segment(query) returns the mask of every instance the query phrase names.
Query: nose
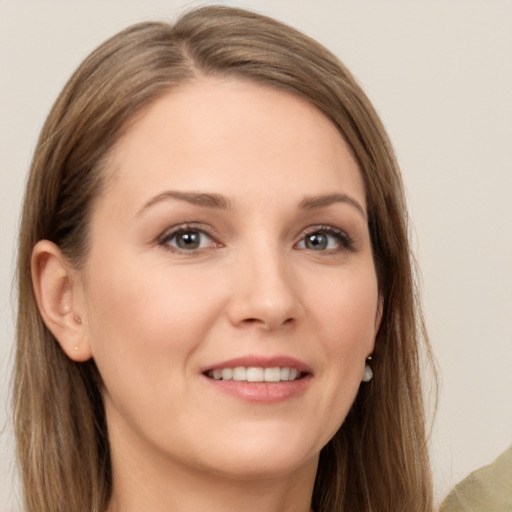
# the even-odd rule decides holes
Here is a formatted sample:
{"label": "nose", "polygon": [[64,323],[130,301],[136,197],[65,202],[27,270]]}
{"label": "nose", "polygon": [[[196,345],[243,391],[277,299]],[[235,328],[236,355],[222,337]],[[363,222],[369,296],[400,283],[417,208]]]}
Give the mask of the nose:
{"label": "nose", "polygon": [[275,248],[269,248],[268,250],[256,251],[250,254],[245,254],[237,263],[233,273],[232,291],[228,308],[228,315],[232,324],[236,326],[246,326],[253,325],[263,330],[270,331],[294,324],[299,320],[303,313],[303,308],[298,291],[298,283],[291,264],[286,261],[286,257]]}

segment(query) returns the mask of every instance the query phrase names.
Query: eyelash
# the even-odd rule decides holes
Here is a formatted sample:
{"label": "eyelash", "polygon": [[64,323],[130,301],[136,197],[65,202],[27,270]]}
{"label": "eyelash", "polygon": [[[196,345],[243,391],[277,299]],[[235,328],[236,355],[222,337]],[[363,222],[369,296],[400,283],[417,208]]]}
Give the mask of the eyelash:
{"label": "eyelash", "polygon": [[328,225],[312,226],[306,230],[301,237],[299,243],[304,242],[307,237],[312,235],[319,234],[334,238],[340,247],[337,247],[333,249],[325,249],[321,251],[315,251],[312,249],[308,249],[314,252],[321,252],[330,254],[337,253],[347,250],[353,253],[355,249],[353,240],[348,235],[345,231]]}
{"label": "eyelash", "polygon": [[[158,245],[172,252],[190,255],[198,254],[206,249],[223,247],[223,244],[219,243],[202,228],[191,224],[187,224],[172,228],[163,233],[158,239]],[[293,246],[296,246],[301,243],[305,243],[306,238],[312,235],[319,234],[334,238],[339,245],[339,247],[328,249],[323,249],[319,251],[305,247],[303,249],[315,252],[319,252],[331,254],[341,252],[345,250],[354,252],[354,241],[349,237],[345,231],[328,225],[321,225],[319,226],[313,226],[304,231],[299,241]],[[171,245],[170,242],[177,237],[189,233],[197,233],[210,239],[212,242],[209,247],[201,247],[193,249],[184,249]]]}
{"label": "eyelash", "polygon": [[[190,255],[196,254],[208,248],[218,248],[224,246],[220,243],[216,242],[214,238],[208,234],[205,230],[200,227],[189,224],[184,224],[170,229],[163,233],[158,239],[158,245],[172,252]],[[170,245],[171,241],[180,235],[186,234],[188,233],[198,233],[209,238],[212,242],[211,247],[192,249],[182,249],[178,247]]]}

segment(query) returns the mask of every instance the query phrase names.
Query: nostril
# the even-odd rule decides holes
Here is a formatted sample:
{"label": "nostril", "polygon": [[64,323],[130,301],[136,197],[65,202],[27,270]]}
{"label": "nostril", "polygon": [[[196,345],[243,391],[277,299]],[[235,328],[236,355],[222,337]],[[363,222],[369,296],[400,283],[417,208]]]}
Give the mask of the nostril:
{"label": "nostril", "polygon": [[246,318],[248,319],[244,319],[241,323],[244,325],[248,325],[263,324],[263,322],[261,319],[255,318]]}
{"label": "nostril", "polygon": [[248,326],[253,325],[258,325],[267,326],[270,328],[274,328],[279,325],[283,326],[287,326],[293,324],[295,320],[294,318],[290,317],[281,322],[277,322],[275,323],[270,321],[258,318],[253,317],[242,320],[242,324]]}

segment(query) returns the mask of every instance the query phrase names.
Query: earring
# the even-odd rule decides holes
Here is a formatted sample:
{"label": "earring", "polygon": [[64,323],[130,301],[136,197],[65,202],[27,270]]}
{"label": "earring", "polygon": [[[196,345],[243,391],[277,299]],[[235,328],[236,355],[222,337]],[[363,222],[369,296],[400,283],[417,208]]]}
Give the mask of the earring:
{"label": "earring", "polygon": [[372,369],[368,363],[371,359],[371,355],[367,358],[367,362],[365,365],[362,381],[366,383],[371,381],[373,377],[373,373]]}
{"label": "earring", "polygon": [[80,349],[78,348],[80,347],[76,346],[72,349],[76,352]]}

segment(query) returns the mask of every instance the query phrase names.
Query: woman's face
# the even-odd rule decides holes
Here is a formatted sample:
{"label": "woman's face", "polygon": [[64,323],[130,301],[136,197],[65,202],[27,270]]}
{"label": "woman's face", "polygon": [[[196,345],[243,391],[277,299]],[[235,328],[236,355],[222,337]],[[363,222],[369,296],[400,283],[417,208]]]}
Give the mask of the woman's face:
{"label": "woman's face", "polygon": [[96,201],[91,223],[91,251],[79,278],[80,312],[90,350],[103,379],[103,390],[114,462],[130,457],[241,478],[282,475],[317,462],[317,455],[343,422],[360,386],[366,356],[372,352],[378,324],[378,290],[367,224],[364,187],[355,159],[331,122],[310,104],[288,93],[241,80],[200,79],[156,101],[132,126],[114,150],[108,169],[107,188]]}

